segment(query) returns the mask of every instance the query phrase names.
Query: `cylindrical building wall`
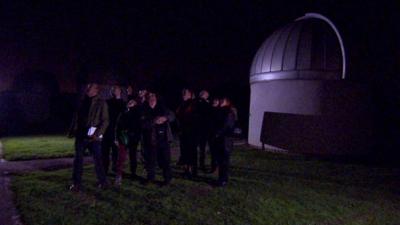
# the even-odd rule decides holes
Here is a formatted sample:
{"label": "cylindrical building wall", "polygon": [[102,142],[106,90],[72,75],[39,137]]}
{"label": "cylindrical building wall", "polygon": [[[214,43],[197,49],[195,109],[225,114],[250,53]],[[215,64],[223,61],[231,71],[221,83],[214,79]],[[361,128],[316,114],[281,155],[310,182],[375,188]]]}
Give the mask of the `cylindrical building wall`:
{"label": "cylindrical building wall", "polygon": [[284,113],[306,115],[317,115],[321,113],[321,93],[323,85],[323,81],[309,80],[276,80],[276,81],[253,83],[251,86],[251,91],[249,129],[248,143],[254,146],[261,147],[261,143],[260,138],[263,121],[264,113],[269,112]]}

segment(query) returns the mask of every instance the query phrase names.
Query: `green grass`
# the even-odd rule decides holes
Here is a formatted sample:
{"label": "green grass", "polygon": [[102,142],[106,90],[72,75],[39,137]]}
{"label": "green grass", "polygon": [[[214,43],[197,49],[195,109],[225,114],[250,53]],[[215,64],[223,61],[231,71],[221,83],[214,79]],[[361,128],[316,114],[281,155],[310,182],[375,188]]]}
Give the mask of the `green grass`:
{"label": "green grass", "polygon": [[3,146],[4,156],[6,160],[25,160],[29,159],[50,158],[73,156],[74,152],[73,145],[73,139],[69,139],[64,136],[29,136],[27,137],[10,137],[1,139]]}
{"label": "green grass", "polygon": [[[92,166],[85,167],[84,178],[85,190],[79,194],[66,191],[66,186],[70,183],[71,169],[49,172],[39,172],[15,177],[12,185],[16,195],[16,201],[25,224],[66,224],[70,225],[77,224],[158,224],[300,224],[399,224],[400,218],[399,170],[387,168],[369,168],[365,166],[308,160],[300,156],[286,156],[246,149],[236,149],[232,156],[232,173],[230,184],[225,188],[213,188],[204,180],[215,179],[212,175],[202,175],[202,180],[196,182],[179,178],[180,169],[174,168],[175,178],[170,186],[161,188],[153,184],[147,186],[125,179],[121,190],[98,191],[95,187],[96,182]],[[143,172],[141,167],[138,171]]]}

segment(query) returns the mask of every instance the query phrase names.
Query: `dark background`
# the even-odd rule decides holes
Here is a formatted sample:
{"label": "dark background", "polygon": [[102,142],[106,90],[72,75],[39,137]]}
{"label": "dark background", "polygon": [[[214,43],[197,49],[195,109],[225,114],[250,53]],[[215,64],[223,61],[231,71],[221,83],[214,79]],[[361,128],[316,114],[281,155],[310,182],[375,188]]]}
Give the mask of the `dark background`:
{"label": "dark background", "polygon": [[[394,149],[398,147],[400,90],[399,67],[400,61],[399,8],[396,1],[333,1],[152,1],[112,3],[99,2],[39,1],[12,1],[0,3],[0,112],[2,116],[3,135],[16,134],[26,131],[35,132],[59,132],[64,131],[74,105],[79,85],[87,81],[93,74],[104,82],[134,83],[137,88],[144,86],[155,86],[172,109],[178,104],[180,88],[187,86],[199,90],[204,87],[215,93],[222,93],[230,95],[239,109],[240,124],[246,131],[248,118],[249,90],[248,75],[252,59],[262,42],[275,30],[308,12],[319,12],[331,19],[336,25],[343,37],[347,55],[347,79],[369,84],[374,97],[376,138],[379,148]],[[39,103],[33,104],[32,96],[38,96],[35,101],[42,102],[40,95],[49,101],[48,118],[39,110],[35,110]],[[15,114],[23,114],[28,117],[35,113],[44,117],[40,119],[19,119]],[[4,119],[6,114],[13,114],[11,130],[9,119]],[[30,129],[22,128],[29,124]]]}

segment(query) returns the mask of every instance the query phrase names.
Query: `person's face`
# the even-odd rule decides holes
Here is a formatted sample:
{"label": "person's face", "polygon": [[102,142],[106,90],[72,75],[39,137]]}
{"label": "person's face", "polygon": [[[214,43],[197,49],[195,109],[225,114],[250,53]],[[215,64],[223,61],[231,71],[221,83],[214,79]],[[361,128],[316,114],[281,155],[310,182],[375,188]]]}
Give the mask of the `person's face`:
{"label": "person's face", "polygon": [[148,100],[149,104],[155,104],[157,102],[157,98],[155,93],[148,93]]}
{"label": "person's face", "polygon": [[141,97],[141,98],[146,96],[147,92],[146,90],[140,90],[139,93],[139,97]]}
{"label": "person's face", "polygon": [[88,84],[88,85],[86,89],[86,95],[89,97],[93,97],[97,95],[98,95],[99,91],[99,87],[98,84]]}
{"label": "person's face", "polygon": [[214,99],[212,103],[213,108],[214,107],[218,107],[219,105],[219,100],[218,99]]}
{"label": "person's face", "polygon": [[132,86],[128,86],[127,89],[127,93],[128,95],[132,95],[133,94],[133,90]]}
{"label": "person's face", "polygon": [[184,90],[182,94],[182,98],[185,102],[186,101],[192,98],[192,93],[188,90]]}
{"label": "person's face", "polygon": [[200,93],[200,97],[205,100],[207,100],[209,97],[209,93],[206,91],[204,90]]}
{"label": "person's face", "polygon": [[220,107],[231,106],[231,103],[229,99],[225,98],[224,98],[220,100]]}
{"label": "person's face", "polygon": [[228,106],[227,105],[227,101],[224,97],[223,99],[220,99],[220,107]]}
{"label": "person's face", "polygon": [[120,97],[122,92],[121,88],[118,86],[114,86],[113,91],[113,95],[117,97]]}

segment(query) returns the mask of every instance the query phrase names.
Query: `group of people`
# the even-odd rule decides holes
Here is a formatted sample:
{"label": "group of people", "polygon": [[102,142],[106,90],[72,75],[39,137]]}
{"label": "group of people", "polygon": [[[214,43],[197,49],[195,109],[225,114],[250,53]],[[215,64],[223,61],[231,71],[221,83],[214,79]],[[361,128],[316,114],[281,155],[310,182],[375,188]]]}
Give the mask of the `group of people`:
{"label": "group of people", "polygon": [[[182,102],[175,112],[169,109],[160,101],[156,91],[151,89],[141,90],[136,95],[130,85],[126,90],[127,95],[124,99],[122,87],[116,85],[111,88],[112,97],[106,101],[100,97],[101,86],[95,83],[87,84],[84,96],[80,102],[74,116],[69,135],[71,137],[75,137],[75,152],[72,177],[73,183],[69,188],[73,191],[79,191],[82,187],[83,158],[86,148],[93,155],[95,171],[98,182],[98,188],[103,189],[109,186],[107,175],[110,169],[115,173],[115,186],[121,186],[125,162],[129,155],[130,173],[131,180],[141,180],[145,183],[154,182],[157,163],[161,169],[163,178],[162,185],[168,185],[172,180],[170,143],[173,141],[173,137],[170,124],[176,122],[178,129],[180,145],[180,156],[177,164],[183,167],[185,177],[190,179],[198,176],[198,168],[207,173],[219,172],[216,185],[225,186],[228,181],[229,164],[232,147],[232,135],[234,126],[237,119],[237,114],[228,97],[214,98],[212,102],[209,101],[209,93],[205,90],[201,91],[197,99],[191,89],[182,89]],[[139,144],[141,146],[146,174],[146,178],[142,178],[136,174],[138,161],[137,152]],[[206,153],[206,143],[208,143],[211,155],[211,169],[207,171],[205,165]],[[200,161],[198,156],[200,151]]]}

